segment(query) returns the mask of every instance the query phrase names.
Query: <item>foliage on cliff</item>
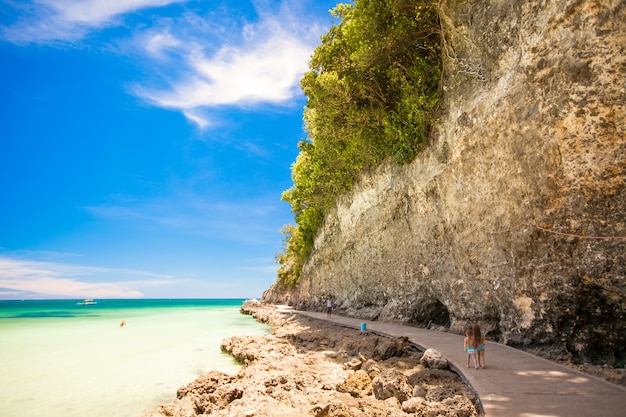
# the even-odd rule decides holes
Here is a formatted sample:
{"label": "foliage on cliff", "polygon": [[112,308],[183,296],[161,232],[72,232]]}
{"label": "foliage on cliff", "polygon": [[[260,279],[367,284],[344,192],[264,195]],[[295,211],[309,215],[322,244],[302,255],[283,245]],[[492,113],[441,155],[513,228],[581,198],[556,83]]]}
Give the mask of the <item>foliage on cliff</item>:
{"label": "foliage on cliff", "polygon": [[298,144],[300,152],[292,168],[293,187],[283,193],[282,198],[291,205],[297,225],[284,227],[285,248],[277,257],[279,264],[278,283],[287,286],[294,285],[299,281],[302,265],[312,250],[314,237],[322,225],[324,217],[339,195],[351,189],[360,173],[376,168],[383,160],[390,158],[397,163],[408,163],[426,143],[433,113],[438,101],[441,66],[439,23],[435,2],[431,0],[359,0],[351,4],[340,4],[330,13],[339,20],[321,39],[322,43],[315,51],[301,85],[308,100],[304,113],[305,128],[308,136]]}

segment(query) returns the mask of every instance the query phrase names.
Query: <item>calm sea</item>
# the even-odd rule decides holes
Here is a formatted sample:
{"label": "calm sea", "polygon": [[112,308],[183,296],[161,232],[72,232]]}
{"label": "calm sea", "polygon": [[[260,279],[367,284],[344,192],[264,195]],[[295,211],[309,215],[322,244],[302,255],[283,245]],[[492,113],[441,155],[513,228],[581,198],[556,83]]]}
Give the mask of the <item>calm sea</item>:
{"label": "calm sea", "polygon": [[178,388],[211,369],[234,374],[239,367],[230,356],[221,352],[220,343],[226,337],[236,335],[259,335],[268,333],[268,327],[238,312],[243,300],[95,300],[97,304],[79,305],[78,300],[0,301],[0,417],[137,417],[149,409],[174,400]]}

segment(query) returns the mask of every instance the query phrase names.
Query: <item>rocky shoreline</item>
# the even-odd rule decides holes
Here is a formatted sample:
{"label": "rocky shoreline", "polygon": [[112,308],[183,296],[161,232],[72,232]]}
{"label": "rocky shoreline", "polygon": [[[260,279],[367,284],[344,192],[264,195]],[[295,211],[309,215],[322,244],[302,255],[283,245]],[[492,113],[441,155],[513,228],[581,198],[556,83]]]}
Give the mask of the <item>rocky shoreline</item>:
{"label": "rocky shoreline", "polygon": [[242,306],[241,313],[250,314],[260,321],[271,325],[272,335],[250,337],[238,336],[225,339],[221,348],[244,365],[235,375],[211,371],[178,390],[176,400],[145,413],[142,417],[189,417],[205,415],[222,416],[315,416],[319,417],[404,416],[459,416],[468,417],[480,415],[477,396],[457,375],[448,369],[446,359],[437,356],[437,352],[420,352],[406,340],[386,337],[343,327],[330,323],[295,314],[280,313],[272,306],[249,301]]}

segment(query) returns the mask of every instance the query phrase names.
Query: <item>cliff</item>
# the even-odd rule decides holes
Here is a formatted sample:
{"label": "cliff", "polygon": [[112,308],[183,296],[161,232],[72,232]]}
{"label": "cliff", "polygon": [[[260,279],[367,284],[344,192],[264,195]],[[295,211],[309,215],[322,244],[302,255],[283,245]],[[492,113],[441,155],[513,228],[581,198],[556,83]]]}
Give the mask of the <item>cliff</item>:
{"label": "cliff", "polygon": [[[289,291],[290,300],[307,308],[321,308],[327,295],[332,295],[336,308],[348,315],[420,325],[435,324],[460,333],[469,322],[479,321],[490,339],[516,346],[550,346],[577,360],[621,366],[626,362],[625,290],[626,258],[626,4],[620,0],[481,0],[443,0],[439,6],[444,41],[444,108],[430,147],[408,166],[385,165],[363,178],[352,192],[341,197],[316,238],[314,251],[304,266],[299,287]],[[287,295],[274,287],[263,296],[266,301]]]}

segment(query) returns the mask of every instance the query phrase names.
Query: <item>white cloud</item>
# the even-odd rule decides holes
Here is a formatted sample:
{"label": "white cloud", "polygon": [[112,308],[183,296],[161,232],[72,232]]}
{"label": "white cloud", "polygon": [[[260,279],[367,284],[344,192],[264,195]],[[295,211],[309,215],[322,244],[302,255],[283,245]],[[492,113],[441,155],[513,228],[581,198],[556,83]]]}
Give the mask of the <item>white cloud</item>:
{"label": "white cloud", "polygon": [[120,17],[129,13],[146,8],[163,6],[175,3],[181,3],[187,0],[33,0],[32,3],[16,6],[22,13],[18,21],[10,26],[2,28],[1,35],[2,39],[18,44],[39,43],[48,43],[60,41],[76,41],[95,29],[118,24]]}
{"label": "white cloud", "polygon": [[[143,293],[136,288],[143,288],[170,284],[175,279],[170,276],[133,270],[86,266],[82,265],[21,259],[4,256],[0,256],[0,296],[15,296],[26,293],[29,297],[46,298],[131,298],[143,297]],[[126,276],[134,278],[123,281],[114,281],[106,278],[113,276]]]}
{"label": "white cloud", "polygon": [[0,28],[0,38],[18,44],[40,43],[51,44],[59,43],[71,44],[102,28],[130,24],[134,20],[126,18],[141,9],[154,8],[154,13],[144,17],[140,24],[128,28],[132,36],[131,40],[111,39],[99,41],[110,43],[104,48],[109,50],[113,45],[131,47],[118,49],[131,54],[135,62],[142,62],[146,67],[144,80],[130,88],[130,92],[154,106],[180,111],[189,122],[205,130],[219,125],[209,110],[219,107],[247,107],[263,105],[290,105],[301,93],[299,83],[313,51],[325,29],[307,8],[315,0],[283,1],[278,8],[270,9],[272,2],[252,2],[257,16],[244,18],[232,11],[238,6],[210,2],[202,3],[203,11],[194,4],[193,12],[182,7],[176,10],[161,8],[167,5],[186,2],[186,0],[31,0],[33,3],[11,6],[22,13],[14,25]]}
{"label": "white cloud", "polygon": [[109,22],[113,18],[137,10],[150,7],[159,7],[174,3],[180,3],[186,0],[78,0],[36,0],[35,2],[43,5],[49,8],[55,12],[55,18],[61,21],[85,23],[92,26],[98,26],[103,23]]}
{"label": "white cloud", "polygon": [[[133,92],[153,105],[181,111],[189,121],[204,129],[215,126],[208,114],[207,109],[226,106],[249,107],[265,104],[278,105],[289,105],[301,92],[299,84],[303,74],[308,68],[308,62],[322,32],[321,26],[313,19],[305,21],[285,5],[280,11],[274,14],[261,10],[257,11],[261,17],[258,22],[239,25],[237,33],[211,25],[208,29],[192,22],[198,18],[186,15],[178,19],[168,19],[161,29],[153,30],[139,38],[146,55],[151,56],[153,68],[162,68],[160,74],[166,73],[168,68],[177,68],[178,72],[155,82],[167,85],[154,88],[148,84],[138,85],[133,88]],[[190,32],[190,26],[198,29]]]}
{"label": "white cloud", "polygon": [[145,45],[145,49],[148,54],[154,58],[159,59],[164,59],[165,52],[181,46],[180,41],[175,37],[167,30],[163,31],[163,32],[155,34],[146,38]]}
{"label": "white cloud", "polygon": [[202,130],[212,127],[216,125],[211,119],[209,115],[202,109],[196,108],[188,109],[183,110],[184,116],[190,121],[194,123]]}
{"label": "white cloud", "polygon": [[311,52],[311,47],[294,38],[286,39],[278,34],[274,35],[260,44],[246,48],[224,47],[216,54],[210,57],[203,54],[191,54],[187,55],[188,69],[192,76],[175,82],[169,90],[138,90],[139,94],[156,105],[162,107],[186,110],[204,106],[209,107],[224,105],[236,105],[243,106],[261,103],[283,103],[290,100],[299,93],[299,80],[306,69]]}

